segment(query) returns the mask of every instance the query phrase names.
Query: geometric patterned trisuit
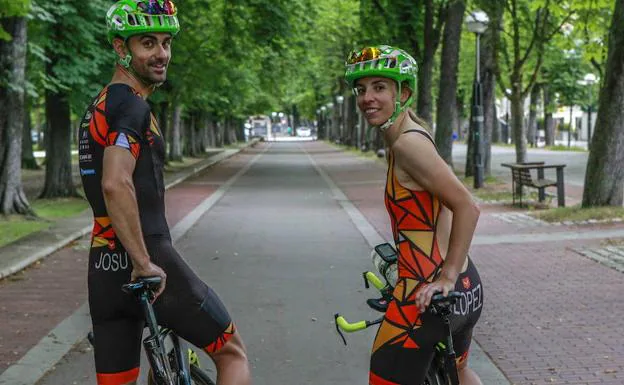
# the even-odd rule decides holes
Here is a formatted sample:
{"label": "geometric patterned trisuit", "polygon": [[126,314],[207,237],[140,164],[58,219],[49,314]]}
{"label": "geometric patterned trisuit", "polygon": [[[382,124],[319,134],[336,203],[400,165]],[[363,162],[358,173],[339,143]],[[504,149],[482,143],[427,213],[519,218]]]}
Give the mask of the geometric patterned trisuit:
{"label": "geometric patterned trisuit", "polygon": [[[440,272],[443,262],[438,246],[437,235],[437,225],[442,206],[439,199],[427,191],[407,189],[400,184],[394,172],[394,154],[390,150],[385,195],[385,204],[390,217],[395,245],[398,252],[398,280],[383,321],[380,326],[372,348],[369,383],[373,385],[421,385],[424,379],[428,368],[434,354],[435,344],[444,338],[443,325],[439,318],[428,313],[421,313],[415,304],[415,293],[422,284],[432,282]],[[473,328],[481,313],[483,298],[481,281],[474,265],[470,259],[467,270],[459,276],[455,289],[462,293],[462,297],[455,306],[451,321],[454,344],[458,365],[467,359]],[[407,130],[403,134],[415,133],[424,135],[433,142],[428,133],[418,130]]]}

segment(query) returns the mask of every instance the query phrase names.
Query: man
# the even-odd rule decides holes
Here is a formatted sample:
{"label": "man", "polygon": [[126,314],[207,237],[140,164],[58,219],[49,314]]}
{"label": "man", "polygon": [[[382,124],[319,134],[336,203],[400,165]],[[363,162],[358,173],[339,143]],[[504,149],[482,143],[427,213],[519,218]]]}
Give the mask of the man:
{"label": "man", "polygon": [[175,6],[171,0],[119,0],[107,13],[108,37],[119,59],[112,80],[101,92],[88,109],[80,127],[79,165],[85,192],[93,211],[95,219],[89,258],[89,302],[95,340],[95,357],[98,385],[135,384],[138,377],[141,342],[144,320],[135,298],[121,291],[121,285],[139,277],[160,276],[162,280],[154,305],[161,325],[171,328],[179,335],[207,352],[216,363],[219,384],[250,384],[250,374],[244,346],[227,311],[215,293],[199,279],[173,248],[165,215],[163,173],[165,148],[162,135],[145,99],[166,79],[167,66],[171,57],[171,41],[179,30]]}

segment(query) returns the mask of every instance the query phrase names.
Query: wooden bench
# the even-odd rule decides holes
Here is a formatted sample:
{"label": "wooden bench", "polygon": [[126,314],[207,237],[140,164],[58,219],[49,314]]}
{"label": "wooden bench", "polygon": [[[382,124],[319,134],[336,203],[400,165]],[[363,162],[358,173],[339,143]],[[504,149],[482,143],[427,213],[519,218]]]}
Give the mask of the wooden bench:
{"label": "wooden bench", "polygon": [[[503,163],[502,166],[510,168],[512,173],[512,193],[514,206],[518,196],[520,205],[522,205],[523,186],[532,187],[538,189],[538,198],[541,203],[545,200],[545,191],[546,187],[557,186],[558,207],[565,207],[564,181],[563,178],[563,168],[567,165],[563,164],[546,165],[544,162],[525,162],[523,163]],[[547,179],[544,176],[544,169],[556,168],[557,180]],[[533,178],[530,170],[537,170],[537,178]]]}

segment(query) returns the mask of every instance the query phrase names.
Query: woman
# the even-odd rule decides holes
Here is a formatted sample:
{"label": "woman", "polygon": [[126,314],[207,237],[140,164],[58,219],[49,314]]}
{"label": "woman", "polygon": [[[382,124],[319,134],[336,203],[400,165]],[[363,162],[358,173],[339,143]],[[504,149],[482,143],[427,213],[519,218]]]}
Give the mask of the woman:
{"label": "woman", "polygon": [[353,52],[347,59],[345,78],[356,94],[358,107],[371,125],[379,127],[389,148],[385,203],[389,214],[398,255],[399,278],[383,322],[379,329],[372,349],[370,379],[370,385],[418,385],[422,383],[434,354],[434,345],[444,338],[443,325],[439,319],[425,311],[434,293],[456,290],[462,292],[462,298],[455,307],[452,322],[454,346],[461,385],[480,385],[480,378],[466,365],[473,328],[480,315],[483,297],[479,276],[474,265],[467,255],[480,212],[470,194],[439,155],[425,124],[409,109],[416,87],[417,64],[415,60],[403,50],[387,46],[376,46]]}

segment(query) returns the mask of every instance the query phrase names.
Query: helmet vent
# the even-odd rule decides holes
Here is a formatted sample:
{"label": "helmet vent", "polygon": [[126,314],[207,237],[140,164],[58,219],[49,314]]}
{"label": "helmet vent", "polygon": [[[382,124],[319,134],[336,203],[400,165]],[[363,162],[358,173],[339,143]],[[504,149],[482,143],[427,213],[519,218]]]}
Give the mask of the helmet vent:
{"label": "helmet vent", "polygon": [[128,24],[132,26],[134,26],[138,25],[138,23],[135,15],[130,13],[128,15]]}
{"label": "helmet vent", "polygon": [[120,28],[123,27],[123,22],[121,16],[117,15],[115,15],[112,19],[112,21],[116,26]]}

